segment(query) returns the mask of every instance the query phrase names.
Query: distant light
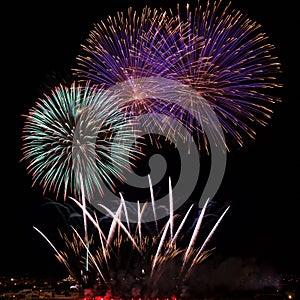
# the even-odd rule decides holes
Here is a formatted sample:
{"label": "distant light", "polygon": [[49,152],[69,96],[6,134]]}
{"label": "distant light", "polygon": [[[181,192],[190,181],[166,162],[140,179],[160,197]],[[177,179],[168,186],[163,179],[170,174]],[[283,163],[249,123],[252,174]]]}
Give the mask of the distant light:
{"label": "distant light", "polygon": [[292,299],[292,295],[290,293],[288,296],[288,299]]}

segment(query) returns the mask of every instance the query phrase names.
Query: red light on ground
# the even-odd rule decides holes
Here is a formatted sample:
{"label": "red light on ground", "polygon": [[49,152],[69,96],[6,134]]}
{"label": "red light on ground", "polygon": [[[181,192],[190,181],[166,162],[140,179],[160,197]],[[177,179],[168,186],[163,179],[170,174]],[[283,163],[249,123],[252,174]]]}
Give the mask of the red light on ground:
{"label": "red light on ground", "polygon": [[[115,298],[108,296],[109,297],[103,296],[96,296],[92,298],[88,297],[85,297],[77,300],[92,300],[90,299],[97,300],[125,300],[122,298]],[[130,298],[130,300],[178,300],[176,296],[172,296],[171,298],[166,297],[154,298]]]}

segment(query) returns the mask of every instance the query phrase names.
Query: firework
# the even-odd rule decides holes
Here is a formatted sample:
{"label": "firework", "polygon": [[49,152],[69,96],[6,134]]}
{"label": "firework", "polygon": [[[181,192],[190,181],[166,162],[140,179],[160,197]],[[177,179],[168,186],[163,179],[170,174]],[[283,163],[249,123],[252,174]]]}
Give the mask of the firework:
{"label": "firework", "polygon": [[81,78],[109,86],[125,81],[133,81],[145,77],[163,77],[182,83],[197,91],[201,97],[196,99],[187,94],[177,103],[152,97],[151,101],[144,95],[151,91],[136,90],[133,82],[131,99],[126,103],[131,111],[158,111],[171,115],[184,123],[189,128],[199,129],[205,139],[204,121],[214,127],[212,120],[203,115],[203,99],[210,105],[226,133],[236,143],[242,146],[246,137],[255,138],[255,123],[266,125],[271,116],[271,104],[281,100],[271,94],[271,88],[281,87],[276,78],[281,69],[278,60],[273,54],[275,49],[268,41],[267,35],[261,30],[261,26],[241,12],[231,8],[231,4],[226,5],[220,0],[201,6],[199,1],[194,10],[188,5],[182,10],[179,4],[176,12],[151,10],[145,7],[140,15],[130,8],[128,14],[120,13],[96,24],[83,48],[84,54],[78,56],[78,68],[73,71]]}
{"label": "firework", "polygon": [[[124,110],[128,116],[139,116],[147,113],[147,120],[143,123],[144,127],[153,131],[155,126],[164,128],[166,135],[180,136],[170,118],[166,121],[156,118],[158,113],[167,115],[174,119],[178,119],[181,123],[186,123],[186,118],[192,121],[194,110],[177,105],[178,99],[191,91],[183,91],[171,81],[162,83],[160,78],[171,73],[187,67],[180,66],[190,62],[183,60],[179,54],[183,45],[183,40],[187,34],[187,24],[178,25],[166,12],[146,7],[140,13],[129,7],[127,14],[119,11],[116,17],[109,17],[104,21],[96,23],[87,40],[87,45],[83,45],[83,49],[87,56],[78,55],[78,68],[73,70],[80,81],[88,79],[107,88],[123,90],[124,100]],[[155,55],[160,45],[151,42],[150,37],[145,38],[145,33],[152,33],[158,30],[162,31],[161,36],[164,42],[170,44],[170,50],[162,56]],[[199,38],[195,38],[195,43],[199,43]],[[169,94],[175,88],[176,93]],[[191,125],[188,129],[195,128]],[[152,57],[154,62],[150,61]],[[172,101],[175,97],[176,101]]]}
{"label": "firework", "polygon": [[39,99],[34,107],[29,110],[23,130],[24,145],[22,150],[24,154],[23,160],[28,162],[28,172],[33,176],[33,183],[42,185],[44,192],[49,191],[55,192],[57,196],[61,190],[65,198],[69,190],[76,196],[80,188],[79,178],[84,174],[84,187],[86,195],[89,199],[102,192],[103,182],[114,190],[114,180],[123,180],[122,171],[124,160],[128,159],[124,153],[133,159],[138,157],[138,148],[134,149],[132,143],[132,123],[126,120],[118,107],[118,101],[114,95],[87,83],[83,85],[77,85],[73,83],[70,88],[61,85],[54,89],[51,95],[45,95],[44,99]]}
{"label": "firework", "polygon": [[[81,83],[70,87],[59,86],[50,94],[39,100],[25,117],[23,159],[29,162],[28,171],[33,177],[33,184],[40,183],[45,191],[63,192],[65,200],[70,191],[72,201],[82,210],[83,231],[72,225],[71,236],[61,231],[60,236],[65,245],[65,249],[57,249],[44,233],[34,227],[47,241],[54,250],[57,258],[81,284],[88,286],[99,280],[114,295],[154,297],[171,293],[188,281],[196,267],[212,253],[213,249],[208,249],[208,244],[228,209],[224,210],[201,244],[197,243],[209,201],[218,188],[224,174],[227,151],[229,147],[224,132],[242,147],[245,137],[255,138],[255,123],[266,125],[272,112],[269,106],[281,99],[270,96],[270,89],[280,87],[275,76],[280,72],[280,65],[273,54],[274,46],[268,43],[268,38],[259,25],[240,12],[221,2],[216,1],[203,6],[199,3],[193,11],[188,5],[182,10],[179,4],[176,12],[144,8],[140,13],[129,8],[127,14],[120,12],[115,16],[95,24],[83,49],[84,54],[78,56],[78,68],[73,70]],[[150,201],[126,202],[121,192],[116,202],[109,198],[102,199],[104,185],[116,193],[116,181],[124,181],[126,172],[141,155],[141,147],[132,145],[136,137],[147,133],[166,137],[176,145],[181,157],[181,171],[177,186],[173,189],[169,180],[169,207],[156,200],[149,174]],[[190,238],[185,230],[193,205],[182,216],[174,213],[189,197],[197,182],[199,173],[199,148],[203,144],[206,151],[212,154],[210,174],[201,199],[203,205],[199,216],[196,220]],[[87,209],[86,198],[112,221],[107,228],[98,218],[99,211]],[[198,143],[197,148],[191,145],[188,152],[178,142],[192,139]],[[184,192],[182,199],[174,201],[173,196],[179,190]],[[154,221],[154,231],[147,232],[150,221]],[[162,220],[168,215],[167,221],[159,226],[158,219]],[[166,277],[172,279],[168,286],[165,282]]]}
{"label": "firework", "polygon": [[[195,223],[190,237],[185,229],[187,222],[191,215],[192,205],[183,216],[171,213],[173,198],[170,196],[169,217],[160,229],[152,227],[155,233],[143,226],[143,208],[147,205],[152,205],[155,211],[153,201],[141,204],[137,203],[137,210],[141,221],[134,225],[128,222],[123,223],[121,215],[127,215],[127,207],[121,196],[118,209],[114,211],[107,207],[103,206],[111,221],[107,223],[99,222],[99,217],[95,211],[74,198],[70,198],[79,208],[89,224],[88,229],[72,227],[71,234],[58,232],[65,246],[58,250],[51,241],[38,228],[34,227],[47,241],[55,251],[55,256],[67,269],[74,279],[85,288],[98,284],[107,289],[115,297],[132,297],[138,292],[140,297],[158,297],[176,294],[180,288],[189,278],[193,273],[194,268],[205,260],[213,252],[214,248],[207,249],[207,245],[219,224],[230,207],[226,208],[210,230],[200,247],[198,240],[209,201],[207,201]],[[171,283],[167,284],[165,280],[166,276],[171,279]],[[83,222],[83,227],[87,226],[87,222]]]}

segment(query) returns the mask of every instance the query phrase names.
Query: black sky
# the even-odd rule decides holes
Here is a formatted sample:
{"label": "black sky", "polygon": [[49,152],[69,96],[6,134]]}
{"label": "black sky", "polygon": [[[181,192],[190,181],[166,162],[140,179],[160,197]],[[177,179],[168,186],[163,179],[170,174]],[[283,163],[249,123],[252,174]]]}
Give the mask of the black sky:
{"label": "black sky", "polygon": [[[87,0],[80,4],[68,5],[45,1],[35,4],[24,2],[20,5],[12,2],[4,11],[8,18],[2,26],[3,35],[2,40],[2,67],[2,77],[4,81],[2,88],[3,118],[2,147],[4,151],[2,167],[4,180],[2,187],[0,273],[37,273],[42,274],[61,271],[60,266],[53,257],[53,253],[47,244],[31,228],[38,218],[39,207],[43,197],[39,189],[31,187],[31,178],[26,174],[25,165],[20,163],[21,132],[24,120],[22,116],[44,92],[46,83],[54,76],[63,76],[74,60],[94,23],[119,10],[125,9],[130,5],[136,6],[137,1],[109,2]],[[299,159],[298,154],[299,120],[297,111],[299,96],[297,83],[294,74],[299,67],[298,56],[294,47],[298,37],[295,10],[292,0],[279,3],[269,0],[257,1],[249,0],[241,1],[233,0],[232,6],[248,14],[251,19],[260,23],[277,49],[277,54],[282,64],[284,88],[280,92],[283,102],[274,106],[274,114],[267,127],[258,127],[257,140],[249,142],[243,149],[233,150],[229,155],[225,176],[217,196],[233,203],[232,208],[215,236],[218,249],[229,256],[257,257],[284,272],[299,272],[299,224],[299,212],[297,208],[299,183]],[[160,6],[159,1],[139,1],[140,5]],[[166,1],[165,5],[169,4],[174,7],[175,1]]]}

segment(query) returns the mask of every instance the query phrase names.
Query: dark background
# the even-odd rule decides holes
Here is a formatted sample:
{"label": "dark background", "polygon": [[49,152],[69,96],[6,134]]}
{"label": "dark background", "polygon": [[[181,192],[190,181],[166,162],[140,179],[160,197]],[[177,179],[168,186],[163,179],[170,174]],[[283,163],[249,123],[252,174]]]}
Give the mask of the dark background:
{"label": "dark background", "polygon": [[[32,228],[39,218],[40,207],[43,197],[39,188],[31,186],[31,178],[26,174],[25,165],[19,162],[21,157],[21,132],[24,120],[22,116],[33,106],[36,99],[41,96],[45,89],[45,85],[53,77],[62,77],[72,64],[94,23],[131,5],[141,7],[145,4],[155,7],[161,6],[160,1],[123,1],[121,5],[115,1],[87,1],[76,4],[57,3],[50,1],[43,1],[37,4],[25,1],[21,4],[11,3],[2,11],[6,18],[2,25],[2,84],[2,107],[3,111],[2,140],[2,170],[1,235],[0,274],[31,274],[35,275],[60,274],[65,271],[55,260],[52,249]],[[299,272],[299,224],[298,195],[299,183],[299,160],[298,156],[299,120],[297,111],[299,96],[295,73],[299,66],[295,43],[298,37],[295,8],[292,1],[276,2],[269,0],[246,0],[242,1],[234,0],[232,6],[249,15],[250,19],[255,20],[263,26],[263,31],[267,33],[272,43],[276,45],[276,52],[282,65],[284,88],[279,91],[284,102],[273,106],[274,114],[267,127],[258,127],[256,140],[248,143],[244,148],[234,150],[229,153],[227,167],[224,179],[218,193],[218,197],[232,202],[232,208],[215,235],[215,239],[219,250],[229,256],[254,257],[273,267],[279,272]],[[176,1],[165,1],[163,5],[175,7]],[[52,219],[51,227],[57,220]],[[44,221],[51,220],[51,216]]]}

